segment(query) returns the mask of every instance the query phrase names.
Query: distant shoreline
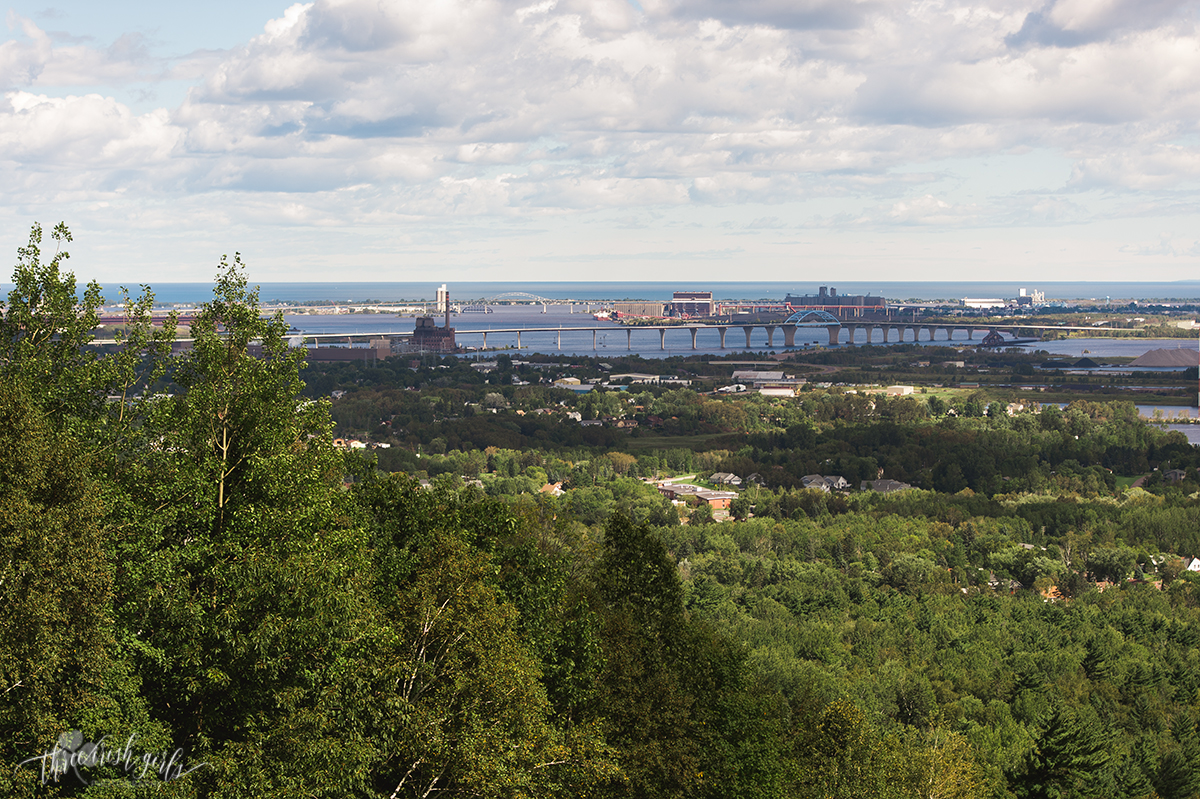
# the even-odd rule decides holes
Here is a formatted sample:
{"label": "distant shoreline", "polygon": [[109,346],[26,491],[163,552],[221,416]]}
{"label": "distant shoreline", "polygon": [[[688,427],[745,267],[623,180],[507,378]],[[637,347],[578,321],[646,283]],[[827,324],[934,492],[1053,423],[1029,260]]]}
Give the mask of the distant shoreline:
{"label": "distant shoreline", "polygon": [[[895,302],[950,301],[970,297],[1016,298],[1021,288],[1043,292],[1047,300],[1099,302],[1160,301],[1176,303],[1200,303],[1200,281],[1147,282],[1035,281],[998,280],[984,281],[840,281],[802,276],[790,281],[751,281],[729,282],[694,280],[635,282],[454,281],[436,276],[420,281],[354,282],[284,282],[256,279],[252,272],[251,281],[259,286],[261,302],[415,302],[433,300],[438,284],[446,282],[455,302],[487,300],[505,294],[520,293],[549,299],[594,302],[621,300],[669,300],[674,290],[712,290],[715,299],[752,301],[769,299],[780,300],[788,294],[816,294],[820,285],[831,285],[843,294],[874,294]],[[196,304],[211,299],[211,283],[171,283],[143,279],[153,290],[159,303]],[[138,281],[106,281],[102,283],[107,302],[116,302],[120,285],[129,286],[136,294]],[[6,295],[12,286],[0,283],[0,292]],[[81,291],[87,275],[79,273]]]}

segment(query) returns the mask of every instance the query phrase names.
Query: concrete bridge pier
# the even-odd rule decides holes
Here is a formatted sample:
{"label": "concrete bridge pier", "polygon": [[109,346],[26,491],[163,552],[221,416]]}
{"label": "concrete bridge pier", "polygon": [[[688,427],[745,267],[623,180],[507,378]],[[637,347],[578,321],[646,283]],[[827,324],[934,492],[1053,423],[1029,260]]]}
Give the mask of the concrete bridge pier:
{"label": "concrete bridge pier", "polygon": [[768,346],[774,348],[773,337],[776,327],[768,325],[769,326],[764,326],[768,336]]}
{"label": "concrete bridge pier", "polygon": [[829,342],[830,346],[834,346],[838,344],[841,325],[830,325],[827,327],[829,334]]}
{"label": "concrete bridge pier", "polygon": [[725,340],[725,336],[727,331],[727,327],[718,327],[717,329],[719,333],[720,341],[720,349],[726,349]]}
{"label": "concrete bridge pier", "polygon": [[848,325],[844,327],[848,332],[848,344],[852,345],[855,343],[856,327],[858,326],[852,325]]}
{"label": "concrete bridge pier", "polygon": [[693,350],[697,349],[697,337],[698,329],[692,326],[689,330],[691,334],[692,348]]}
{"label": "concrete bridge pier", "polygon": [[796,325],[784,325],[782,328],[784,335],[784,346],[790,348],[795,347],[795,341]]}
{"label": "concrete bridge pier", "polygon": [[521,333],[519,330],[517,333],[517,348],[519,351],[522,347],[521,340]]}
{"label": "concrete bridge pier", "polygon": [[482,334],[483,338],[483,350],[487,350],[487,332],[485,331],[484,330]]}
{"label": "concrete bridge pier", "polygon": [[592,331],[593,343],[593,350],[595,351],[597,348],[597,332],[594,328]]}
{"label": "concrete bridge pier", "polygon": [[751,326],[747,326],[743,328],[746,339],[746,347],[748,350],[751,346],[751,339],[753,327]]}
{"label": "concrete bridge pier", "polygon": [[665,351],[665,336],[666,328],[660,328],[660,349]]}
{"label": "concrete bridge pier", "polygon": [[632,330],[631,328],[627,328],[627,350],[631,350],[631,336]]}
{"label": "concrete bridge pier", "polygon": [[973,340],[974,328],[972,327],[967,327],[966,329],[968,338],[968,342],[969,341]]}
{"label": "concrete bridge pier", "polygon": [[[562,348],[561,345],[561,329],[557,334],[557,348],[560,352]],[[595,337],[594,334],[593,332],[593,337]]]}

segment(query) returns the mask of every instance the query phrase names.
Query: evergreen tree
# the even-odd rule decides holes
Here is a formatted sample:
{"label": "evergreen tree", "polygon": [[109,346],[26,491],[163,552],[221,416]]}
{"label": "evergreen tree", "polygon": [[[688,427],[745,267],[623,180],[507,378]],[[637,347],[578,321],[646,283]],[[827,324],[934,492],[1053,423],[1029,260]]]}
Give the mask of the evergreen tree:
{"label": "evergreen tree", "polygon": [[1088,706],[1078,708],[1060,707],[1054,710],[1029,757],[1023,774],[1015,775],[1013,786],[1019,796],[1035,799],[1074,799],[1106,794],[1111,787],[1109,736],[1094,711]]}

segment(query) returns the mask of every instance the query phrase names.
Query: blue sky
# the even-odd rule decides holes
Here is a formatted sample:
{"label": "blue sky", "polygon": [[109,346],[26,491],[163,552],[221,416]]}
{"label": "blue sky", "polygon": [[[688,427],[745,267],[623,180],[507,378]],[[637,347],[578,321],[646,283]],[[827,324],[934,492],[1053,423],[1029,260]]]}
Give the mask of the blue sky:
{"label": "blue sky", "polygon": [[1200,3],[1175,0],[997,0],[993,2],[845,0],[423,0],[322,0],[307,4],[215,0],[206,4],[31,2],[9,2],[0,42],[0,246],[14,252],[33,222],[67,222],[76,234],[71,265],[80,276],[127,283],[208,280],[221,254],[241,250],[256,280],[589,280],[794,280],[799,285],[851,280],[1015,279],[1172,281],[1200,278]]}

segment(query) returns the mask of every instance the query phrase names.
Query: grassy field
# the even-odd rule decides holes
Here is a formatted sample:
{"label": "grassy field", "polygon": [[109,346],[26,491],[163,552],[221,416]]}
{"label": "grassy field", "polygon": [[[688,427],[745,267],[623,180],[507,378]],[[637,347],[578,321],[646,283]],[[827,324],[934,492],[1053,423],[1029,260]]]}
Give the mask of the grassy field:
{"label": "grassy field", "polygon": [[630,451],[637,450],[670,449],[684,448],[691,449],[703,449],[715,439],[728,436],[731,434],[722,432],[687,436],[668,436],[630,437],[623,449]]}

